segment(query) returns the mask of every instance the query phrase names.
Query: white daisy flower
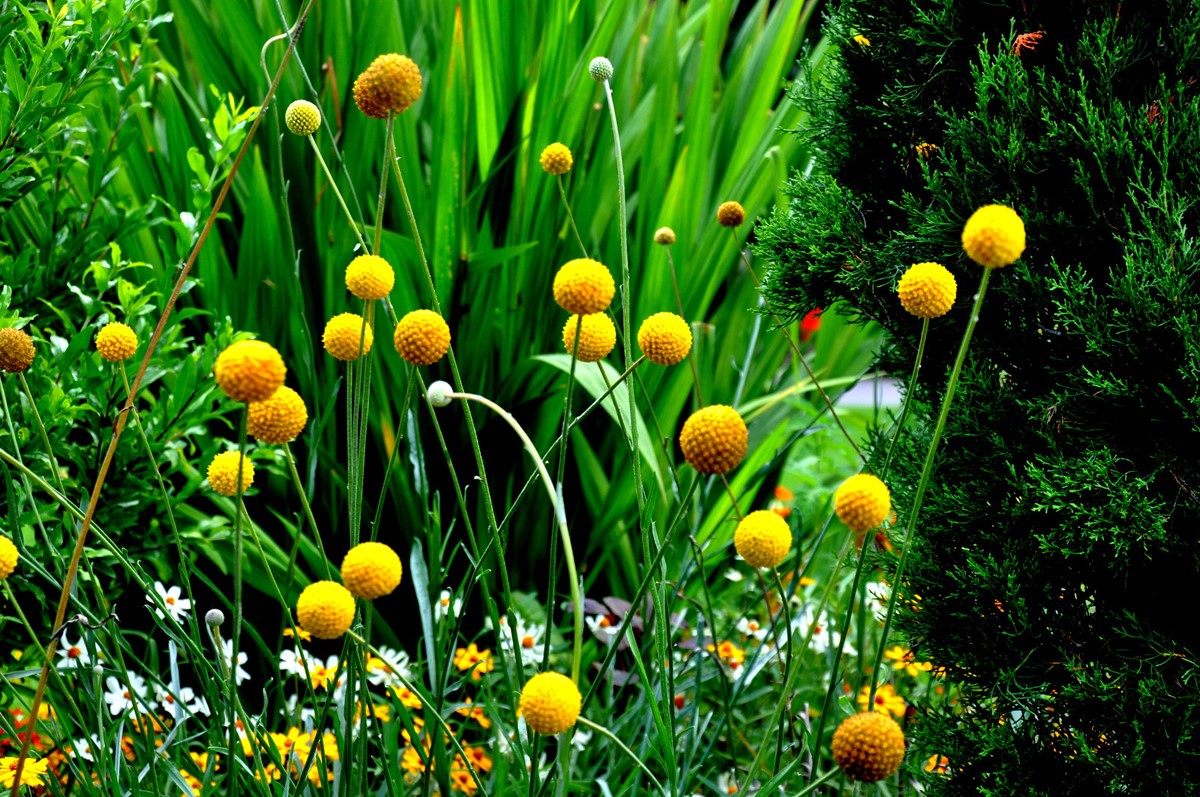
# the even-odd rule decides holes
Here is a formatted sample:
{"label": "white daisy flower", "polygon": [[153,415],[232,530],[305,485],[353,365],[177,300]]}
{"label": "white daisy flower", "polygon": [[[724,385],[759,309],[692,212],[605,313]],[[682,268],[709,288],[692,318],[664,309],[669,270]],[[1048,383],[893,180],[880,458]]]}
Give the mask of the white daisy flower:
{"label": "white daisy flower", "polygon": [[369,656],[366,667],[368,679],[372,685],[399,686],[401,677],[411,683],[410,658],[406,652],[388,647],[378,647],[379,657]]}
{"label": "white daisy flower", "polygon": [[[105,681],[107,689],[104,695],[104,700],[108,705],[111,714],[116,716],[134,707],[134,697],[139,698],[139,710],[146,708],[145,699],[147,690],[144,678],[130,671],[129,675],[130,683],[129,687],[122,683],[114,676],[108,676]],[[149,704],[152,709],[153,704]]]}
{"label": "white daisy flower", "polygon": [[305,673],[304,655],[303,651],[285,648],[280,652],[279,663],[279,669],[284,673],[304,677]]}
{"label": "white daisy flower", "polygon": [[760,625],[757,620],[746,617],[743,617],[736,626],[737,630],[744,635],[755,639],[761,641],[766,638],[769,630],[768,627]]}
{"label": "white daisy flower", "polygon": [[[236,665],[236,684],[239,685],[250,678],[250,674],[241,665],[247,663],[248,659],[248,654],[243,650],[239,650]],[[223,653],[226,666],[232,668],[233,666],[233,642],[231,639],[223,640]]]}
{"label": "white daisy flower", "polygon": [[155,694],[161,708],[164,712],[174,719],[178,719],[180,706],[186,706],[195,700],[194,691],[189,687],[182,687],[177,696],[162,685],[155,684]]}
{"label": "white daisy flower", "polygon": [[[162,582],[156,581],[154,586],[159,597],[166,606],[166,610],[177,623],[182,624],[186,618],[187,612],[191,607],[191,601],[181,596],[181,587],[173,586],[167,589]],[[154,611],[160,618],[164,617],[163,611],[155,607]],[[154,606],[153,598],[148,594],[145,599]]]}
{"label": "white daisy flower", "polygon": [[[522,661],[525,666],[535,666],[541,662],[543,651],[542,641],[545,635],[546,629],[544,625],[526,622],[518,615],[514,614],[516,638],[520,650]],[[501,631],[498,635],[501,648],[506,652],[510,652],[512,648],[512,633],[507,624],[507,616],[500,618]]]}
{"label": "white daisy flower", "polygon": [[585,618],[585,621],[589,629],[595,634],[605,639],[611,640],[617,633],[621,623],[613,623],[607,615],[592,615]]}
{"label": "white daisy flower", "polygon": [[453,597],[449,590],[442,590],[438,600],[434,607],[435,621],[440,622],[447,617],[451,615],[457,617],[461,611],[462,603],[462,598]]}
{"label": "white daisy flower", "polygon": [[90,655],[86,649],[82,636],[74,644],[68,639],[68,635],[64,630],[57,651],[60,658],[56,665],[58,669],[84,668],[90,665],[91,661]]}
{"label": "white daisy flower", "polygon": [[91,762],[97,757],[104,755],[105,750],[95,739],[86,737],[81,737],[76,739],[72,742],[70,751],[72,756]]}

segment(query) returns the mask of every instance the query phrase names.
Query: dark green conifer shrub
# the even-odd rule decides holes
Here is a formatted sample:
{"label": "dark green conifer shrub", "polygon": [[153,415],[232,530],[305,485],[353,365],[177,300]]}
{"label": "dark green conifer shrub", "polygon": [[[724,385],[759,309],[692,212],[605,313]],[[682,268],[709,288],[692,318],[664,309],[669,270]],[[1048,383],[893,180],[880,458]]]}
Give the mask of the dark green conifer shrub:
{"label": "dark green conifer shrub", "polygon": [[[1010,205],[1024,218],[1029,242],[1021,261],[993,275],[914,537],[903,583],[897,626],[921,658],[932,661],[963,687],[957,705],[922,705],[909,723],[908,770],[926,780],[935,795],[1200,795],[1200,632],[1193,591],[1200,578],[1200,298],[1197,294],[1200,215],[1200,15],[1194,0],[1101,1],[1067,0],[843,0],[832,7],[829,32],[842,45],[838,70],[796,83],[793,95],[816,117],[821,176],[796,176],[786,185],[791,207],[757,227],[759,253],[773,263],[764,279],[768,303],[788,318],[840,299],[852,313],[879,321],[892,335],[880,364],[903,379],[910,370],[921,325],[896,300],[897,279],[912,262],[939,261],[956,275],[960,296],[952,312],[933,323],[911,419],[888,477],[903,527],[946,381],[981,274],[960,248],[961,227],[975,207],[994,202]],[[949,756],[952,776],[923,775],[920,765],[933,754]],[[889,429],[880,429],[872,450],[872,467],[882,469]]]}

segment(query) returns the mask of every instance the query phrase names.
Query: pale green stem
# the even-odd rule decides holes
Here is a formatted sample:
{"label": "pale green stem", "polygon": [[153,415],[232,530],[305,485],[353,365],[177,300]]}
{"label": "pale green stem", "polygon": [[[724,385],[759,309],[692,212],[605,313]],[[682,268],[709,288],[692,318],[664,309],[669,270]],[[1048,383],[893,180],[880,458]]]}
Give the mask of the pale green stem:
{"label": "pale green stem", "polygon": [[360,230],[359,225],[351,213],[333,177],[313,136],[306,136],[329,183],[341,208],[346,216],[364,254],[369,253],[376,253],[369,247]]}
{"label": "pale green stem", "polygon": [[603,735],[625,753],[647,776],[654,784],[659,793],[663,791],[663,786],[649,769],[643,761],[612,732],[605,727],[580,716],[577,720],[578,723]]}
{"label": "pale green stem", "polygon": [[566,194],[561,175],[557,175],[556,180],[559,192],[569,218],[570,224],[579,245],[584,258],[588,258],[588,253],[582,239]]}
{"label": "pale green stem", "polygon": [[890,633],[898,596],[902,590],[904,569],[912,547],[912,538],[938,449],[955,393],[964,361],[979,315],[992,272],[991,268],[985,268],[968,322],[948,382],[946,391],[915,492],[904,537],[900,542],[902,550],[894,576],[882,633],[877,646],[871,677],[871,686],[868,706],[873,702],[878,682],[878,673]]}
{"label": "pale green stem", "polygon": [[841,769],[835,768],[826,772],[803,789],[795,794],[793,797],[803,797],[831,780],[841,773]]}
{"label": "pale green stem", "polygon": [[572,669],[572,681],[579,683],[583,634],[583,609],[572,544],[566,521],[566,514],[562,499],[537,449],[515,418],[500,406],[485,397],[471,393],[455,392],[447,394],[450,398],[475,401],[493,410],[513,429],[534,461],[551,501],[559,531],[568,570],[574,618],[574,631]]}

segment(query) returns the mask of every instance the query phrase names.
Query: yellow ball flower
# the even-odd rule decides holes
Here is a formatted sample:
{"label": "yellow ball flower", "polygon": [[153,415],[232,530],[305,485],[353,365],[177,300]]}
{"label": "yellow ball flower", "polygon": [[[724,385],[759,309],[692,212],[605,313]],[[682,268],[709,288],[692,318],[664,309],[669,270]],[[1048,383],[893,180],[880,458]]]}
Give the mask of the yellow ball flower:
{"label": "yellow ball flower", "polygon": [[563,309],[572,314],[585,315],[602,312],[608,308],[615,293],[615,282],[608,268],[595,260],[580,258],[569,261],[560,268],[555,277],[553,285],[553,293],[555,300]]}
{"label": "yellow ball flower", "polygon": [[322,340],[325,350],[337,359],[344,361],[357,360],[360,355],[360,339],[362,355],[369,354],[373,344],[373,333],[369,324],[364,327],[364,319],[360,315],[346,312],[335,316],[328,321],[325,327]]}
{"label": "yellow ball flower", "polygon": [[439,361],[448,352],[451,341],[451,332],[445,320],[436,312],[424,308],[407,313],[397,324],[394,334],[394,344],[397,351],[403,359],[414,365],[423,366],[431,365]]}
{"label": "yellow ball flower", "polygon": [[307,410],[303,400],[296,391],[286,386],[281,386],[269,399],[248,404],[247,425],[247,432],[261,442],[271,444],[284,444],[292,441],[303,431],[308,419]]}
{"label": "yellow ball flower", "polygon": [[835,731],[832,742],[832,751],[835,761],[847,776],[853,780],[865,782],[875,782],[886,779],[899,768],[905,753],[905,741],[902,729],[891,717],[876,711],[853,715],[845,720]]}
{"label": "yellow ball flower", "polygon": [[834,501],[836,514],[852,532],[861,533],[875,528],[887,518],[891,509],[889,488],[877,477],[871,474],[861,473],[850,477],[836,490]]}
{"label": "yellow ball flower", "polygon": [[660,312],[646,318],[640,326],[637,337],[639,347],[649,360],[657,364],[665,366],[675,365],[685,359],[689,354],[693,341],[692,333],[689,325],[683,318],[674,313]]}
{"label": "yellow ball flower", "polygon": [[[600,312],[583,316],[578,347],[576,354],[578,360],[582,362],[596,362],[608,356],[616,345],[616,330],[613,322],[606,313]],[[575,349],[575,334],[579,316],[572,314],[565,324],[562,332],[563,342],[566,352],[570,355]]]}
{"label": "yellow ball flower", "polygon": [[18,563],[19,555],[18,550],[12,540],[5,536],[0,536],[0,581],[8,578],[15,570]]}
{"label": "yellow ball flower", "polygon": [[721,204],[717,211],[717,219],[719,224],[726,227],[736,227],[741,225],[745,219],[745,212],[743,207],[737,201],[728,201]]}
{"label": "yellow ball flower", "polygon": [[30,367],[35,355],[35,351],[32,339],[25,331],[12,328],[2,328],[0,332],[0,371],[11,373],[23,372]]}
{"label": "yellow ball flower", "polygon": [[311,135],[319,129],[321,122],[321,114],[316,105],[306,100],[296,100],[289,105],[285,113],[285,124],[292,133],[301,136]]}
{"label": "yellow ball flower", "polygon": [[[207,476],[211,486],[219,494],[230,497],[234,496],[238,493],[237,481],[240,456],[238,451],[229,450],[218,454],[212,461],[207,470]],[[254,479],[255,471],[253,463],[247,458],[242,462],[242,489],[243,493],[251,487]]]}
{"label": "yellow ball flower", "polygon": [[676,234],[672,228],[664,226],[655,231],[653,240],[657,244],[665,246],[673,245],[676,241]]}
{"label": "yellow ball flower", "polygon": [[134,355],[138,346],[138,339],[133,330],[125,324],[118,322],[110,322],[99,331],[96,337],[96,347],[102,358],[109,362],[121,362],[127,360]]}
{"label": "yellow ball flower", "polygon": [[530,729],[543,735],[555,735],[565,732],[576,723],[582,707],[582,696],[574,682],[566,676],[556,672],[543,672],[534,676],[527,681],[520,697],[520,711]]}
{"label": "yellow ball flower", "polygon": [[786,521],[776,512],[769,510],[759,510],[748,514],[739,522],[734,535],[735,548],[740,556],[751,566],[773,568],[781,562],[790,550],[792,542],[792,533]]}
{"label": "yellow ball flower", "polygon": [[1006,206],[993,204],[981,207],[973,213],[966,223],[962,233],[963,248],[972,260],[986,268],[1000,268],[1015,262],[1022,254],[1026,245],[1026,235],[1023,221],[1014,210]]}
{"label": "yellow ball flower", "polygon": [[394,591],[400,583],[403,571],[400,558],[394,550],[385,544],[377,542],[364,542],[350,549],[344,558],[341,568],[341,576],[346,587],[354,596],[371,600],[387,595]]}
{"label": "yellow ball flower", "polygon": [[358,298],[368,300],[381,299],[388,295],[394,286],[394,271],[390,264],[381,257],[374,255],[361,255],[354,258],[348,266],[345,273],[345,282],[349,291]]}
{"label": "yellow ball flower", "polygon": [[573,159],[571,151],[563,144],[555,141],[543,149],[540,156],[540,164],[544,171],[553,175],[562,175],[568,172],[573,166]]}
{"label": "yellow ball flower", "polygon": [[346,587],[331,581],[317,581],[307,586],[298,598],[296,621],[303,629],[319,639],[335,639],[340,637],[349,629],[353,622],[355,611],[354,597]]}
{"label": "yellow ball flower", "polygon": [[214,370],[217,384],[232,400],[250,403],[267,399],[283,384],[286,374],[286,367],[279,352],[269,344],[256,340],[244,340],[230,345],[217,358]]}
{"label": "yellow ball flower", "polygon": [[423,86],[421,73],[415,62],[406,56],[393,53],[379,56],[357,77],[353,86],[353,97],[358,108],[369,117],[376,119],[385,119],[389,112],[400,113],[409,108],[421,95]]}
{"label": "yellow ball flower", "polygon": [[955,301],[957,285],[954,276],[944,267],[938,263],[926,262],[912,265],[901,278],[898,285],[898,293],[900,301],[905,310],[917,317],[927,319],[936,318],[948,313]]}
{"label": "yellow ball flower", "polygon": [[697,471],[703,474],[719,474],[728,472],[740,463],[748,450],[748,430],[742,418],[732,407],[724,405],[712,405],[696,411],[686,421],[680,434],[680,445],[686,461]]}

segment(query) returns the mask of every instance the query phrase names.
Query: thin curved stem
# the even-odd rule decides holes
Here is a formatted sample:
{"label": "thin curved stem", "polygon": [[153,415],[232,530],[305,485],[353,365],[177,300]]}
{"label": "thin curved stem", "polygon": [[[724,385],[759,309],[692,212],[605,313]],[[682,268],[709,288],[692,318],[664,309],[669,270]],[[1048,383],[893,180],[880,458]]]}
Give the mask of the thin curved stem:
{"label": "thin curved stem", "polygon": [[[666,246],[666,251],[672,283],[680,317],[686,319],[677,277],[676,268],[670,246]],[[704,406],[697,366],[695,362],[695,349],[694,344],[689,350],[687,359],[693,376],[697,408]]]}
{"label": "thin curved stem", "polygon": [[650,779],[659,791],[663,791],[663,786],[640,758],[629,748],[612,731],[581,716],[577,718],[578,723],[603,735],[625,753]]}
{"label": "thin curved stem", "polygon": [[322,538],[317,525],[303,484],[296,466],[294,457],[288,443],[283,443],[283,448],[291,476],[299,494],[302,506],[314,538],[321,553],[327,579],[332,579],[328,558],[325,554]]}
{"label": "thin curved stem", "polygon": [[566,520],[566,514],[561,494],[557,489],[535,445],[512,415],[491,400],[477,394],[457,392],[446,394],[451,398],[474,401],[488,407],[500,416],[516,433],[533,460],[553,505],[568,570],[574,618],[574,632],[572,666],[572,680],[578,685],[580,674],[583,632],[583,607],[572,544]]}
{"label": "thin curved stem", "polygon": [[881,480],[886,478],[898,441],[902,434],[904,425],[911,403],[913,394],[923,358],[931,319],[925,318],[922,325],[916,357],[905,395],[901,412],[896,424],[896,428],[886,456],[884,466],[880,474]]}
{"label": "thin curved stem", "polygon": [[566,194],[561,175],[556,175],[556,180],[561,199],[566,209],[571,227],[574,233],[584,258],[588,257],[586,246],[584,244]]}
{"label": "thin curved stem", "polygon": [[865,461],[865,457],[856,442],[846,428],[827,393],[825,392],[806,358],[780,318],[770,306],[765,297],[761,292],[762,285],[745,254],[742,249],[736,233],[736,229],[730,227],[737,248],[747,266],[747,270],[760,292],[764,308],[780,328],[785,331],[785,336],[794,355],[803,367],[808,377],[818,391],[839,428],[858,456]]}
{"label": "thin curved stem", "polygon": [[364,253],[378,253],[369,247],[360,230],[359,224],[352,215],[336,182],[333,177],[312,134],[306,136],[329,183]]}
{"label": "thin curved stem", "polygon": [[55,480],[60,492],[66,493],[57,461],[46,430],[32,393],[25,378],[24,372],[18,372],[19,381],[30,405],[34,420],[43,444],[46,450],[49,464]]}

